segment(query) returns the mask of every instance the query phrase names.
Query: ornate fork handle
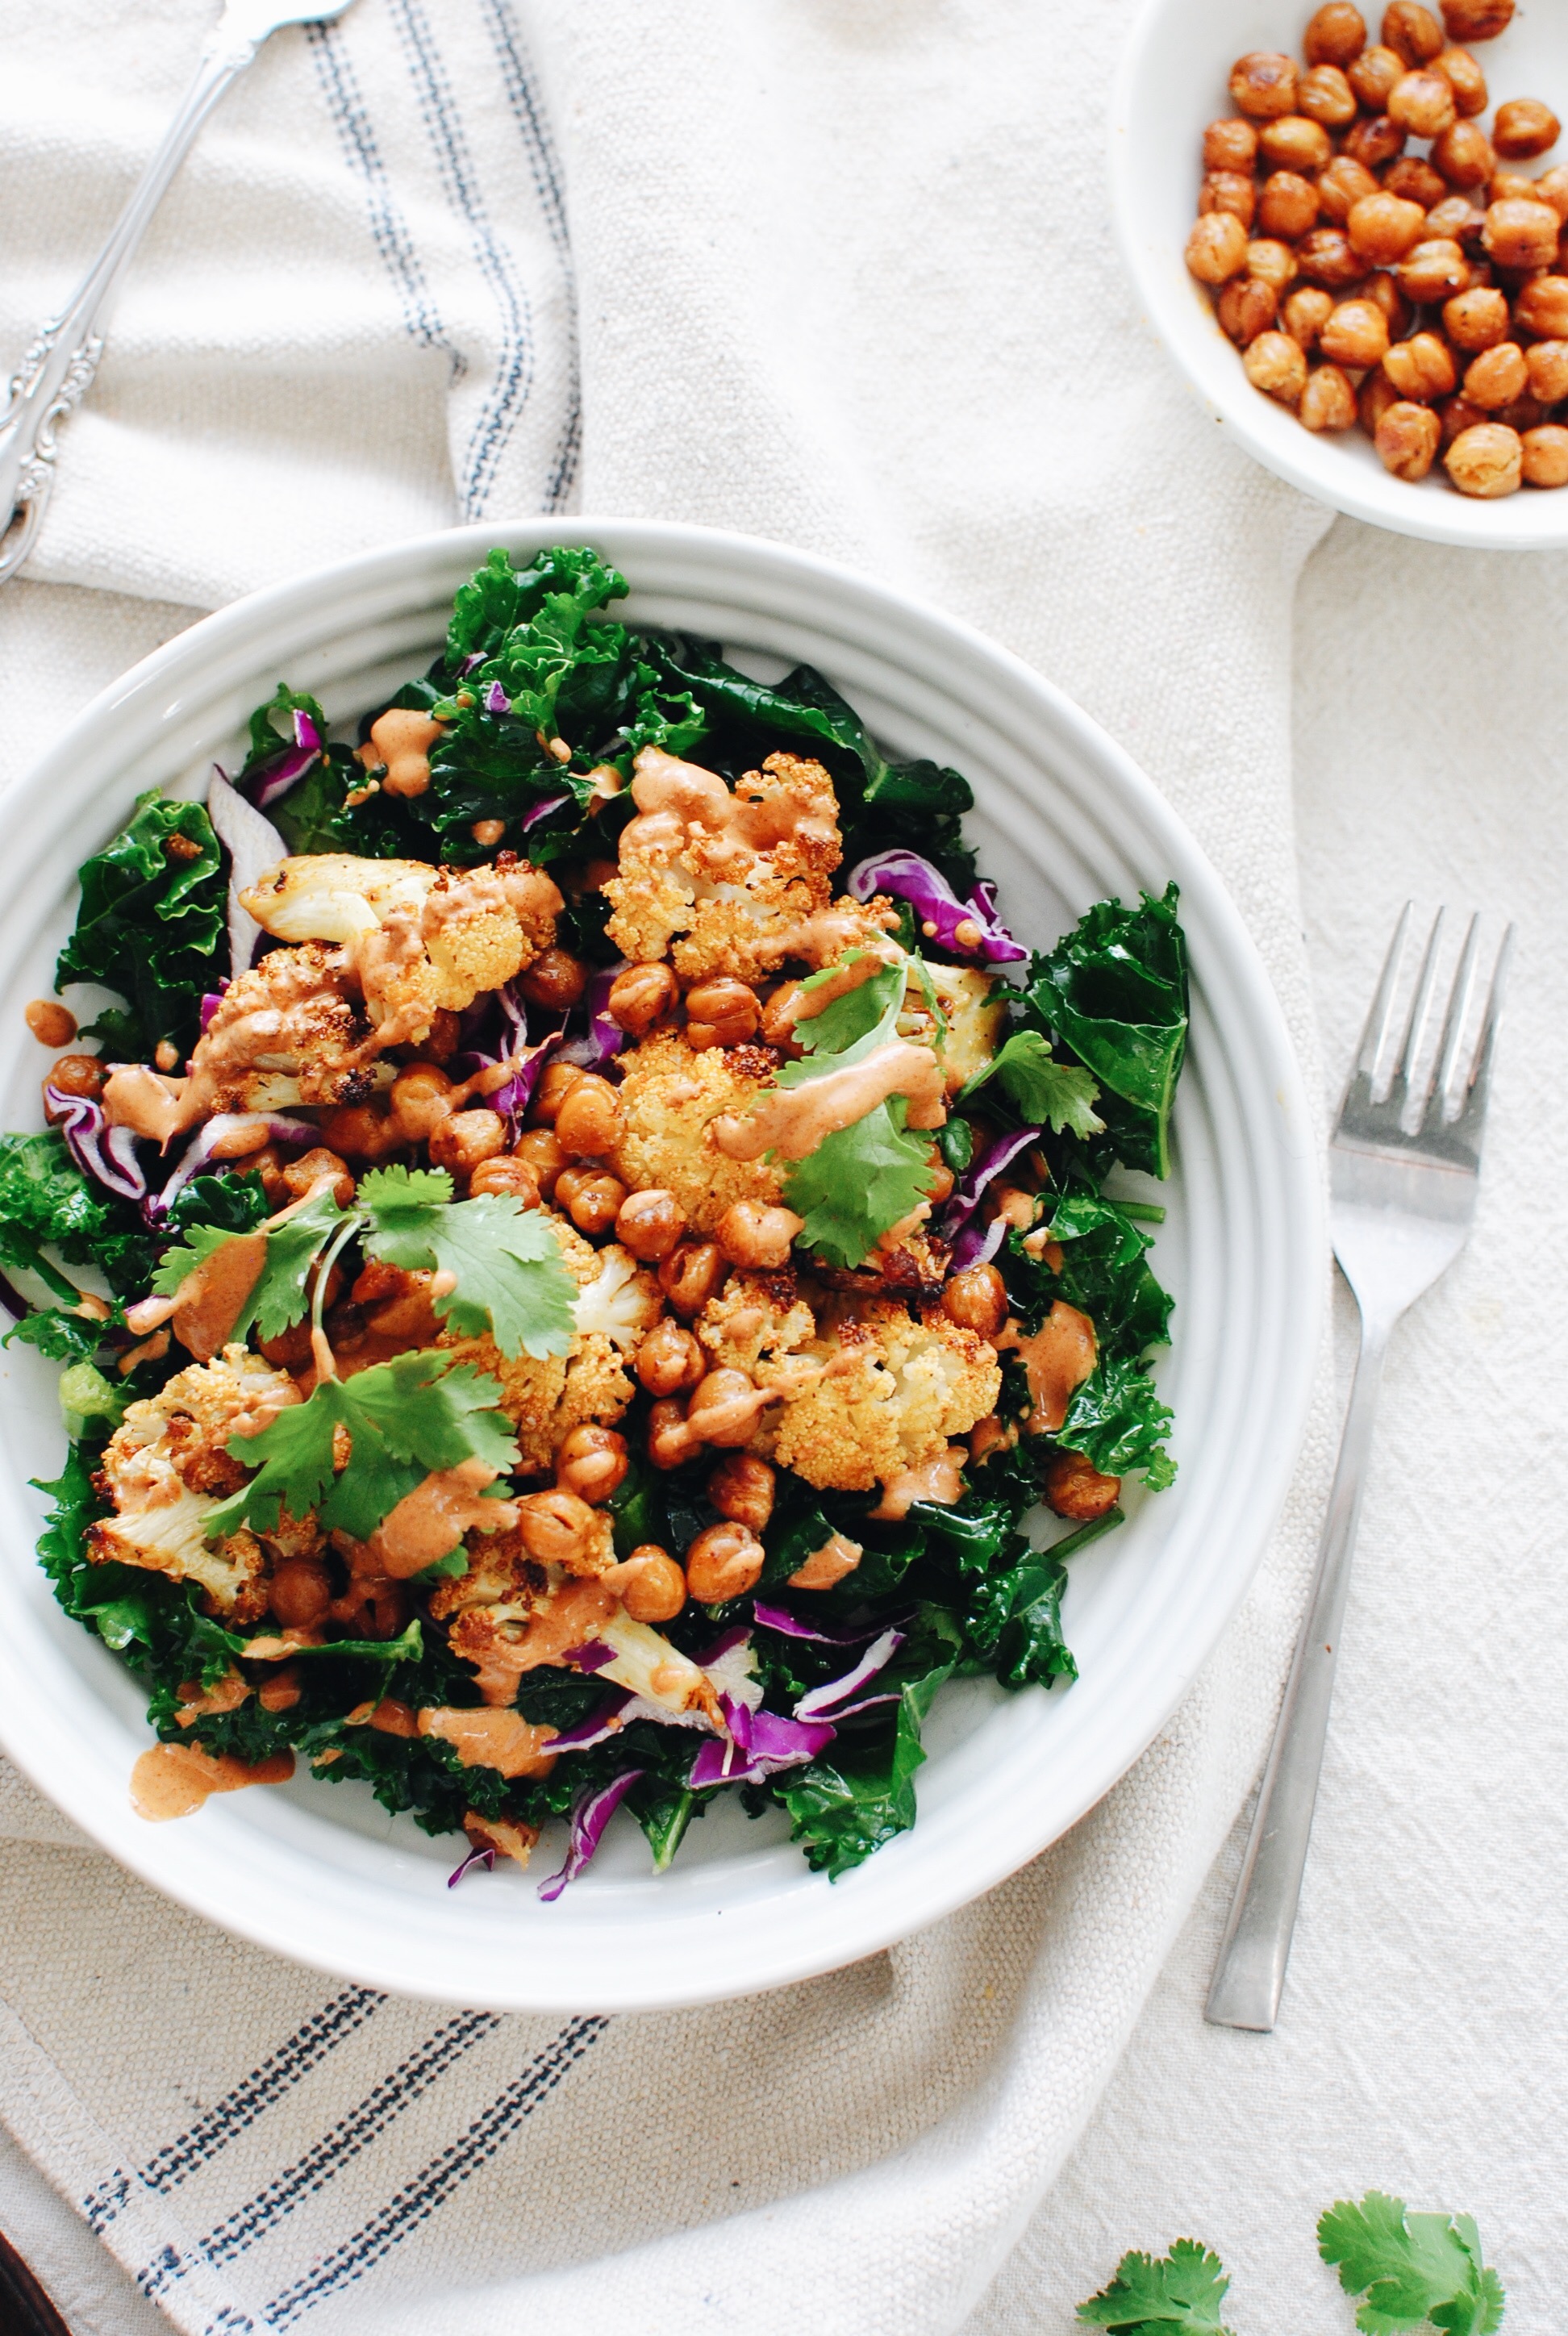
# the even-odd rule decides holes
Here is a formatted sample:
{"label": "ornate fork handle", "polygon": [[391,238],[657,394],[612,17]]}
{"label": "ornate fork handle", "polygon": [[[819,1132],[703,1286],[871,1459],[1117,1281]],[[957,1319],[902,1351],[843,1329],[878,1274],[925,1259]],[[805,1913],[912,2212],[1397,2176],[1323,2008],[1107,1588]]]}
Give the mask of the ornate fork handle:
{"label": "ornate fork handle", "polygon": [[91,384],[103,347],[103,328],[124,274],[167,188],[207,116],[229,84],[251,63],[260,41],[248,32],[239,32],[227,14],[209,40],[186,97],[115,227],[73,298],[60,314],[44,325],[10,384],[8,402],[0,416],[0,514],[7,514],[0,538],[0,584],[17,573],[33,548],[53,482],[57,424],[76,407]]}

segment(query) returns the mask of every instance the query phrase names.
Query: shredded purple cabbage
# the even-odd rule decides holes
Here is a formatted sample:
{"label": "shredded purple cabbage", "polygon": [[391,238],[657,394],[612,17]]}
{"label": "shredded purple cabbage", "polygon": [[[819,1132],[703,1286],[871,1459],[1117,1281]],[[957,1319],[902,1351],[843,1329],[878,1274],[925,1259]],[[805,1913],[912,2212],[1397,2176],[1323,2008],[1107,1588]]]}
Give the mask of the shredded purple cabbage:
{"label": "shredded purple cabbage", "polygon": [[203,1036],[222,1002],[223,995],[230,985],[229,977],[221,977],[216,992],[204,994],[200,1002],[200,1029]]}
{"label": "shredded purple cabbage", "polygon": [[549,1749],[552,1756],[563,1752],[589,1748],[619,1732],[622,1712],[634,1698],[628,1689],[617,1688],[611,1689],[595,1709],[572,1728],[560,1731],[550,1739]]}
{"label": "shredded purple cabbage", "polygon": [[252,801],[256,808],[264,812],[273,806],[297,784],[320,756],[323,743],[320,733],[307,713],[297,707],[291,715],[296,743],[251,777]]}
{"label": "shredded purple cabbage", "polygon": [[954,1274],[965,1271],[979,1264],[990,1262],[1000,1248],[1008,1230],[1007,1221],[999,1215],[987,1224],[976,1215],[952,1242],[949,1270]]}
{"label": "shredded purple cabbage", "polygon": [[482,1865],[487,1871],[493,1871],[496,1852],[492,1846],[472,1847],[448,1878],[446,1887],[453,1889],[468,1872],[476,1865]]}
{"label": "shredded purple cabbage", "polygon": [[476,651],[466,657],[461,668],[461,677],[466,677],[486,661],[486,651]]}
{"label": "shredded purple cabbage", "polygon": [[691,1659],[697,1668],[706,1669],[717,1663],[726,1655],[749,1640],[751,1633],[749,1625],[743,1623],[730,1627],[703,1653],[693,1655]]}
{"label": "shredded purple cabbage", "polygon": [[566,805],[574,803],[576,799],[570,791],[562,791],[541,799],[522,817],[519,823],[521,830],[525,832],[541,822],[551,813]]}
{"label": "shredded purple cabbage", "polygon": [[869,857],[858,863],[847,878],[847,890],[858,901],[868,901],[879,890],[907,900],[918,915],[924,938],[947,953],[989,965],[1023,962],[1029,953],[1016,940],[996,913],[994,884],[981,881],[973,887],[968,900],[960,900],[939,870],[920,854],[902,848]]}
{"label": "shredded purple cabbage", "polygon": [[826,1627],[814,1619],[803,1618],[784,1608],[757,1601],[754,1609],[755,1623],[785,1636],[831,1645],[847,1647],[862,1644],[876,1636],[883,1625],[877,1621],[835,1628]]}
{"label": "shredded purple cabbage", "polygon": [[[237,1127],[258,1118],[265,1119],[269,1141],[307,1150],[320,1144],[319,1126],[279,1114],[219,1114],[206,1123],[194,1138],[160,1192],[147,1194],[143,1213],[155,1225],[166,1219],[177,1195],[212,1157],[218,1144]],[[245,1155],[239,1155],[232,1163],[242,1171]]]}
{"label": "shredded purple cabbage", "polygon": [[803,1721],[759,1709],[747,1715],[749,1742],[743,1750],[738,1741],[710,1737],[699,1749],[688,1776],[689,1788],[697,1789],[726,1784],[759,1781],[778,1770],[799,1765],[814,1757],[833,1740],[836,1730],[830,1723]]}
{"label": "shredded purple cabbage", "polygon": [[498,715],[509,713],[511,707],[511,702],[499,680],[494,680],[489,686],[484,698],[484,708],[492,715]]}
{"label": "shredded purple cabbage", "polygon": [[573,1806],[570,1820],[570,1844],[566,1862],[560,1869],[539,1886],[538,1896],[545,1903],[554,1903],[571,1881],[577,1880],[596,1852],[611,1815],[633,1783],[645,1772],[638,1767],[626,1771],[603,1786],[579,1796]]}
{"label": "shredded purple cabbage", "polygon": [[564,1651],[560,1660],[583,1672],[592,1674],[605,1668],[616,1660],[615,1649],[600,1641],[589,1641]]}
{"label": "shredded purple cabbage", "polygon": [[606,1008],[609,992],[618,976],[626,969],[626,959],[618,959],[613,965],[598,969],[591,978],[581,1001],[572,1012],[588,1017],[589,1027],[586,1036],[572,1038],[558,1049],[560,1058],[589,1070],[597,1070],[615,1056],[627,1043],[627,1034],[609,1015]]}
{"label": "shredded purple cabbage", "polygon": [[942,1237],[951,1242],[973,1222],[987,1190],[995,1178],[1022,1153],[1041,1141],[1044,1132],[1038,1126],[1008,1133],[987,1145],[971,1162],[941,1212],[940,1227]]}
{"label": "shredded purple cabbage", "polygon": [[904,1635],[900,1630],[892,1629],[883,1630],[848,1673],[807,1691],[794,1705],[794,1718],[798,1720],[838,1719],[854,1694],[878,1674],[903,1641]]}
{"label": "shredded purple cabbage", "polygon": [[135,1149],[136,1139],[130,1128],[110,1124],[102,1104],[93,1098],[71,1095],[52,1082],[44,1088],[50,1118],[60,1124],[68,1148],[78,1167],[120,1197],[133,1201],[143,1201],[149,1187]]}

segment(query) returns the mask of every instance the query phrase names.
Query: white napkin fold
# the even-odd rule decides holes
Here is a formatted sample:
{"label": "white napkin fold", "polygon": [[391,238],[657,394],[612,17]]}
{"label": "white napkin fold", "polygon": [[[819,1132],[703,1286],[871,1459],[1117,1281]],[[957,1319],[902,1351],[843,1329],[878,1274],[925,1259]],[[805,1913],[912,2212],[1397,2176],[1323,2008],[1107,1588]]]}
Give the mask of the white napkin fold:
{"label": "white napkin fold", "polygon": [[[33,582],[0,605],[12,702],[37,644],[54,642],[61,688],[19,723],[37,739],[172,613],[451,516],[567,507],[711,521],[808,544],[919,590],[991,630],[1058,680],[1140,757],[1199,833],[1246,912],[1302,1050],[1312,1050],[1288,793],[1290,603],[1300,564],[1327,521],[1241,457],[1181,391],[1137,318],[1109,238],[1101,150],[1109,76],[1128,10],[1011,0],[868,0],[852,11],[766,0],[564,8],[480,0],[363,0],[335,30],[281,36],[210,125],[131,282],[92,402],[71,424]],[[2,1881],[0,2117],[179,2328],[452,2331],[669,2331],[741,2319],[755,2335],[952,2330],[977,2300],[1090,2113],[1261,1756],[1303,1589],[1326,1445],[1322,1413],[1284,1525],[1248,1607],[1182,1709],[1130,1776],[1070,1838],[981,1903],[869,1964],[755,2002],[656,2019],[540,2022],[385,2002],[277,1963],[174,1912],[98,1857],[55,1845],[23,1795]],[[209,10],[197,0],[136,14],[83,0],[69,29],[0,0],[0,37],[17,63],[1,97],[0,334],[17,346],[90,248],[173,98]],[[583,394],[579,464],[567,229],[576,276]]]}

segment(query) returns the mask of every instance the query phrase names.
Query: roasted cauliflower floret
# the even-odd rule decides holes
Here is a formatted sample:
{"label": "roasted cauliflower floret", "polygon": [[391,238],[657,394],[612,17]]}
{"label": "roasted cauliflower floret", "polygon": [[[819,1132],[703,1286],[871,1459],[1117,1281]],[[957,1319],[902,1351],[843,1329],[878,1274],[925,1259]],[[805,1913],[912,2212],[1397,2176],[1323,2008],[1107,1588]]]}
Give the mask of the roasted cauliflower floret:
{"label": "roasted cauliflower floret", "polygon": [[625,1366],[657,1316],[657,1283],[618,1248],[599,1253],[568,1222],[548,1212],[568,1267],[581,1290],[579,1323],[568,1355],[542,1358],[505,1357],[488,1335],[468,1339],[444,1332],[436,1342],[494,1376],[502,1387],[502,1405],[516,1428],[520,1448],[519,1474],[536,1475],[550,1469],[558,1446],[573,1427],[589,1421],[612,1426],[628,1408],[637,1388]]}
{"label": "roasted cauliflower floret", "polygon": [[[986,1066],[995,1055],[1006,1010],[1005,1001],[993,999],[996,977],[981,969],[927,961],[925,969],[947,1022],[940,1050],[949,1092],[954,1093]],[[900,1036],[933,1044],[939,1033],[921,991],[911,981],[905,1008],[898,1022]]]}
{"label": "roasted cauliflower floret", "polygon": [[248,1472],[226,1448],[229,1437],[242,1425],[256,1432],[280,1410],[301,1400],[292,1379],[239,1345],[229,1345],[219,1358],[177,1373],[156,1397],[132,1403],[105,1451],[100,1482],[116,1512],[89,1531],[86,1553],[95,1563],[114,1560],[198,1583],[214,1609],[231,1620],[250,1621],[265,1611],[268,1571],[263,1545],[245,1528],[209,1547],[205,1527],[221,1497],[239,1488]]}
{"label": "roasted cauliflower floret", "polygon": [[261,1111],[355,1102],[367,1098],[375,1084],[375,1069],[366,1063],[363,1041],[368,1033],[355,1004],[358,984],[346,953],[317,940],[303,947],[275,950],[229,984],[192,1055],[187,1087],[200,1102],[200,1113]]}
{"label": "roasted cauliflower floret", "polygon": [[762,1161],[735,1161],[722,1155],[706,1137],[709,1123],[726,1114],[744,1114],[772,1079],[776,1059],[770,1050],[753,1046],[693,1052],[678,1031],[653,1037],[628,1056],[619,1094],[628,1130],[611,1164],[630,1191],[659,1187],[673,1192],[696,1234],[711,1235],[730,1205],[743,1200],[774,1205],[781,1201],[783,1183],[777,1171]]}
{"label": "roasted cauliflower floret", "polygon": [[760,1385],[800,1379],[802,1358],[823,1366],[813,1383],[785,1397],[772,1430],[774,1457],[819,1488],[864,1491],[940,1456],[950,1442],[995,1408],[1002,1378],[994,1348],[974,1332],[959,1327],[933,1307],[914,1318],[893,1300],[872,1300],[824,1315],[817,1337],[794,1358],[759,1365],[755,1374]]}
{"label": "roasted cauliflower floret", "polygon": [[792,1276],[755,1272],[732,1272],[720,1293],[707,1304],[694,1327],[715,1368],[742,1369],[763,1384],[776,1384],[780,1375],[768,1369],[804,1348],[816,1336],[817,1323],[810,1304],[795,1294]]}

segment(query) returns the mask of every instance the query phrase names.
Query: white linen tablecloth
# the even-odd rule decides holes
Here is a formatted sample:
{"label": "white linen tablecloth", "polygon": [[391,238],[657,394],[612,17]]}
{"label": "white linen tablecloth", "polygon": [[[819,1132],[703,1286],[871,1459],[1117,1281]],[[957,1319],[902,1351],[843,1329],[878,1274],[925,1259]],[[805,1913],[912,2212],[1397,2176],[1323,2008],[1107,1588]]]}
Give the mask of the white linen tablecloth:
{"label": "white linen tablecloth", "polygon": [[[1304,1052],[1339,1073],[1403,893],[1516,914],[1524,926],[1476,1238],[1396,1348],[1316,1842],[1282,2026],[1271,2039],[1205,2029],[1199,2010],[1238,1843],[1225,1838],[1264,1747],[1310,1566],[1333,1426],[1328,1377],[1288,1514],[1251,1599],[1191,1697],[1141,1764],[1072,1836],[989,1898],[882,1958],[756,2001],[658,2019],[538,2022],[384,2001],[278,1963],[171,1910],[88,1849],[20,1783],[1,1791],[0,2215],[84,2335],[312,2326],[441,2336],[747,2328],[998,2336],[1060,2328],[1123,2250],[1195,2231],[1226,2253],[1239,2330],[1343,2330],[1349,2313],[1311,2244],[1320,2206],[1373,2182],[1476,2214],[1512,2291],[1511,2327],[1545,2329],[1561,2268],[1563,1632],[1556,1613],[1557,1035],[1563,1024],[1561,609],[1568,563],[1446,555],[1339,525],[1297,581],[1327,517],[1251,466],[1186,398],[1135,313],[1105,221],[1102,119],[1126,0],[862,0],[561,6],[537,0],[363,0],[338,28],[281,35],[208,127],[129,285],[93,399],[65,433],[60,489],[29,580],[0,596],[5,761],[14,779],[92,691],[199,611],[274,577],[447,520],[553,509],[677,517],[754,530],[850,560],[986,626],[1067,688],[1140,758],[1196,830],[1246,913]],[[18,347],[86,259],[161,124],[210,12],[206,0],[78,0],[68,24],[1,0],[0,346]]]}

